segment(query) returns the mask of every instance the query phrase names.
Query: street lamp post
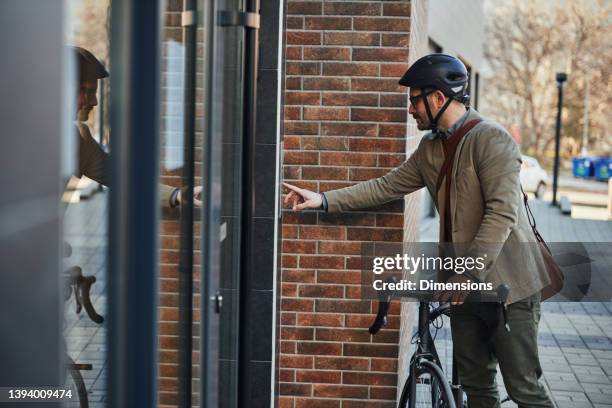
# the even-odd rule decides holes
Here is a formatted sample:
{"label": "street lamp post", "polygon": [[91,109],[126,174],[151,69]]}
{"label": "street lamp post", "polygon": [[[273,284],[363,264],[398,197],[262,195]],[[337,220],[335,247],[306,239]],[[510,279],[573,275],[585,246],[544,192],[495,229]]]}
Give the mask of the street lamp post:
{"label": "street lamp post", "polygon": [[567,73],[556,73],[556,81],[558,89],[558,107],[556,123],[556,134],[555,153],[555,157],[553,175],[553,196],[551,205],[556,206],[558,205],[557,200],[558,175],[559,169],[560,140],[561,128],[561,117],[563,102],[563,85],[567,78]]}

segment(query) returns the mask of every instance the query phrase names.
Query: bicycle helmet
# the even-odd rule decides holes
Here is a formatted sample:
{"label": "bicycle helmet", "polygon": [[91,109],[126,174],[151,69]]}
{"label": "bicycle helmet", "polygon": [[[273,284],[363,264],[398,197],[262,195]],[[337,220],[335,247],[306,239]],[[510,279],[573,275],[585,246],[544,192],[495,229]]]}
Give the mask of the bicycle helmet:
{"label": "bicycle helmet", "polygon": [[430,127],[433,132],[437,132],[437,123],[440,118],[453,99],[467,105],[469,101],[469,96],[467,93],[468,77],[468,73],[464,64],[458,58],[445,54],[437,53],[424,56],[411,65],[399,81],[400,85],[413,88],[430,89],[441,90],[449,99],[434,118],[431,112],[427,98],[423,98],[428,116],[430,121]]}
{"label": "bicycle helmet", "polygon": [[101,62],[89,51],[83,48],[75,46],[71,46],[72,49],[76,58],[79,81],[88,80],[95,80],[108,77],[109,73]]}

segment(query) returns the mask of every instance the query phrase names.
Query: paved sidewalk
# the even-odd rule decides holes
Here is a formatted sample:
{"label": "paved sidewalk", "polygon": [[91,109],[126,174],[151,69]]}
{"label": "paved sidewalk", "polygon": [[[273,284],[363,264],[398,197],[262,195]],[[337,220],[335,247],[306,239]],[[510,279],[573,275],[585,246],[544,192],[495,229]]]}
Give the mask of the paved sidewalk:
{"label": "paved sidewalk", "polygon": [[[66,209],[64,227],[64,239],[72,246],[72,255],[64,260],[65,267],[80,266],[84,276],[94,275],[96,279],[90,290],[92,303],[98,314],[106,317],[106,256],[107,234],[106,227],[107,215],[106,206],[108,194],[100,191],[87,200],[72,204]],[[68,355],[78,364],[92,364],[92,371],[81,371],[89,396],[89,408],[105,408],[106,390],[106,323],[98,324],[89,319],[83,309],[78,316],[75,312],[76,303],[73,294],[65,304],[64,323],[64,333]],[[66,372],[66,382],[76,397],[76,391],[71,376]],[[67,407],[79,407],[78,398],[72,403],[63,405]]]}
{"label": "paved sidewalk", "polygon": [[[558,408],[612,407],[612,302],[543,302],[542,307],[542,314],[539,335],[539,346],[540,358],[544,372],[543,381]],[[612,253],[612,221],[600,221],[577,219],[562,215],[558,209],[550,207],[546,201],[530,200],[530,204],[537,221],[538,228],[545,240],[552,242],[608,242]],[[436,343],[441,359],[446,359],[449,376],[451,371],[452,345],[450,338],[450,324],[447,318],[443,329],[438,331]],[[437,240],[437,222],[430,222],[422,235],[429,241]],[[501,399],[507,395],[500,375],[497,375]],[[513,402],[506,402],[502,407],[517,407]]]}

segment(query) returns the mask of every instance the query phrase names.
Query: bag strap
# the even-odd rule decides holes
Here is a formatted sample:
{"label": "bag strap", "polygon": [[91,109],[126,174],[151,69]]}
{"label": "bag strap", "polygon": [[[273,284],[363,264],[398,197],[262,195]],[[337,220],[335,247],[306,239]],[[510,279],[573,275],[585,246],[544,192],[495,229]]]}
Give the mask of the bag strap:
{"label": "bag strap", "polygon": [[523,200],[527,215],[528,220],[531,227],[535,236],[537,241],[544,245],[549,252],[551,252],[548,246],[537,229],[536,225],[536,221],[528,202],[528,197],[524,191],[521,184],[519,183],[523,197]]}
{"label": "bag strap", "polygon": [[[444,161],[438,176],[436,184],[436,193],[441,188],[442,182],[447,171],[454,159],[454,152],[453,152],[447,156]],[[480,119],[475,119],[466,123],[457,130],[453,137],[460,139],[466,134],[475,126],[482,120]]]}

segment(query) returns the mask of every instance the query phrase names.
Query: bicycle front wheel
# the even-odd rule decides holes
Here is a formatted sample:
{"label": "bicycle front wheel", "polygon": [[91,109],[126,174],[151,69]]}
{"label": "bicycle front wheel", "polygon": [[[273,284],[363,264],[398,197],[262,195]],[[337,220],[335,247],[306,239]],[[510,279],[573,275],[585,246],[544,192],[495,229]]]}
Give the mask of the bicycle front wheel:
{"label": "bicycle front wheel", "polygon": [[441,369],[435,364],[429,361],[422,361],[419,368],[415,370],[415,376],[410,375],[405,384],[402,392],[398,408],[456,408],[451,389],[449,384]]}

